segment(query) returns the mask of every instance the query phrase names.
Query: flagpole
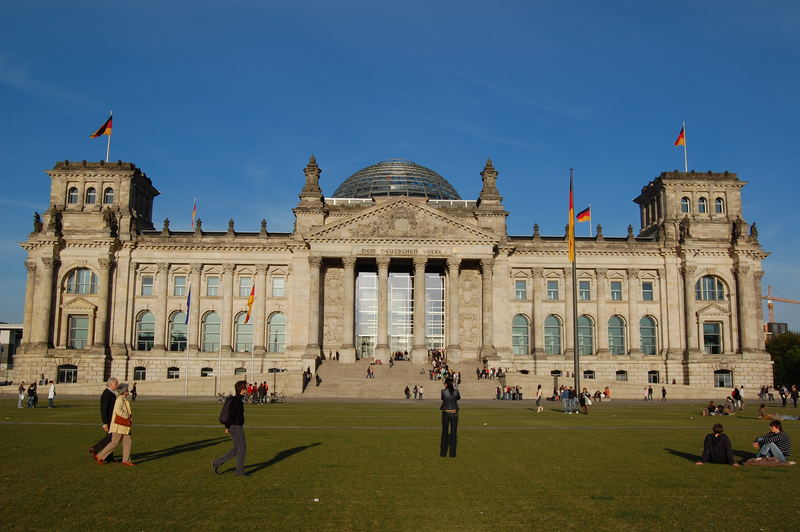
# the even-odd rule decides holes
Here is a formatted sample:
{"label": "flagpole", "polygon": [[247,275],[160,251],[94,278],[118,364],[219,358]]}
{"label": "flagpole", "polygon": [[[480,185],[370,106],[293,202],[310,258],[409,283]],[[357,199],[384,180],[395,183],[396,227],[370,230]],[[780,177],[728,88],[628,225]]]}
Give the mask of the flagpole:
{"label": "flagpole", "polygon": [[[111,134],[113,134],[113,126],[108,136],[107,143],[107,151],[106,158],[105,162],[108,163],[110,159],[110,146]],[[113,116],[113,111],[110,111],[110,120]]]}
{"label": "flagpole", "polygon": [[[580,383],[579,370],[580,366],[579,359],[578,317],[577,277],[576,252],[574,241],[574,221],[569,229],[572,231],[573,246],[571,259],[572,265],[572,284],[573,330],[574,360],[574,378],[576,398],[580,392]],[[572,207],[572,197],[573,169],[570,169],[570,207]],[[572,222],[572,215],[571,215],[570,219]]]}
{"label": "flagpole", "polygon": [[688,164],[687,147],[686,130],[685,121],[682,122],[683,127],[684,139],[683,146],[684,144],[684,150],[685,168],[685,172],[689,173],[688,172]]}
{"label": "flagpole", "polygon": [[589,227],[589,236],[590,238],[593,236],[592,233],[592,221],[593,223],[592,216],[592,208],[590,203],[589,206],[590,217],[588,225]]}
{"label": "flagpole", "polygon": [[218,356],[218,363],[217,390],[217,394],[223,393],[221,391],[221,376],[222,378],[221,354],[222,350],[221,349],[221,341],[219,345]]}

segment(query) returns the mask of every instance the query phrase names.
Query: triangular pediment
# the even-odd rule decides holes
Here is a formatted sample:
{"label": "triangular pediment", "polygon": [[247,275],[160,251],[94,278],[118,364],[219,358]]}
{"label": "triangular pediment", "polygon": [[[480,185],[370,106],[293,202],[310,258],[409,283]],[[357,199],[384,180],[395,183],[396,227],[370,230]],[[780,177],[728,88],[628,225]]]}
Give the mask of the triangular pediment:
{"label": "triangular pediment", "polygon": [[377,205],[343,220],[308,233],[305,238],[312,241],[351,241],[367,242],[375,240],[423,240],[427,239],[440,241],[479,242],[485,243],[496,242],[498,238],[490,233],[451,217],[423,204],[405,199],[397,199]]}
{"label": "triangular pediment", "polygon": [[63,308],[66,310],[94,311],[97,307],[92,303],[81,297],[76,297],[68,301],[63,304]]}
{"label": "triangular pediment", "polygon": [[696,313],[698,317],[709,318],[715,318],[713,317],[722,318],[729,316],[729,310],[717,304],[710,304],[700,309]]}

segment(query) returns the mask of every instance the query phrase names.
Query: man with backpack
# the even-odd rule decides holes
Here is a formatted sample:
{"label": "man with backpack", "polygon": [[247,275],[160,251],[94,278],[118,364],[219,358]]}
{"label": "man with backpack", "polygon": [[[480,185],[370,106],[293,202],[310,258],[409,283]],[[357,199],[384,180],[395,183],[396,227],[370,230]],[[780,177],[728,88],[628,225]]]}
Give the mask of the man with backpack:
{"label": "man with backpack", "polygon": [[233,445],[232,449],[222,456],[211,461],[212,469],[215,474],[219,474],[218,468],[232,457],[236,456],[236,477],[249,477],[244,468],[246,449],[246,442],[243,428],[244,422],[244,411],[243,396],[247,391],[247,382],[243,380],[235,383],[235,395],[227,397],[221,410],[219,420],[225,427],[225,433],[230,434]]}

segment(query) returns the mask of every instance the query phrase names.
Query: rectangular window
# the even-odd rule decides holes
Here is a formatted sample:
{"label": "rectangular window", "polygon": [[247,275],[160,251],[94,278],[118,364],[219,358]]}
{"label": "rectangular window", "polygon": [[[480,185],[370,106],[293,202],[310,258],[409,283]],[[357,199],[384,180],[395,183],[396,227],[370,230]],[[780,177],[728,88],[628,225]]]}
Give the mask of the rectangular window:
{"label": "rectangular window", "polygon": [[515,300],[526,300],[527,296],[526,281],[524,280],[515,280]]}
{"label": "rectangular window", "polygon": [[721,323],[717,322],[705,322],[703,325],[703,334],[704,352],[707,354],[721,354],[722,350]]}
{"label": "rectangular window", "polygon": [[89,329],[89,316],[69,316],[68,325],[68,347],[72,349],[83,349],[87,346]]}
{"label": "rectangular window", "polygon": [[219,276],[209,275],[206,279],[206,296],[215,297],[219,295],[219,286],[220,280]]}
{"label": "rectangular window", "polygon": [[141,286],[140,295],[145,296],[152,296],[153,294],[154,277],[151,275],[143,275],[141,278]]}
{"label": "rectangular window", "polygon": [[642,281],[642,301],[654,301],[653,282],[649,281]]}
{"label": "rectangular window", "polygon": [[176,275],[173,282],[174,284],[173,295],[178,296],[186,296],[186,276],[182,275]]}
{"label": "rectangular window", "polygon": [[622,301],[622,281],[611,281],[610,286],[610,293],[612,301]]}
{"label": "rectangular window", "polygon": [[175,367],[169,367],[168,370],[167,375],[167,379],[176,379],[180,378],[180,372],[179,368]]}
{"label": "rectangular window", "polygon": [[579,281],[579,300],[586,301],[591,299],[590,289],[591,289],[591,281]]}
{"label": "rectangular window", "polygon": [[252,285],[252,277],[241,276],[243,277],[239,277],[239,294],[238,292],[239,297],[249,297],[251,291]]}
{"label": "rectangular window", "polygon": [[135,367],[134,370],[133,380],[141,381],[146,380],[146,368],[142,367]]}
{"label": "rectangular window", "polygon": [[285,297],[285,277],[272,277],[272,297]]}
{"label": "rectangular window", "polygon": [[547,300],[559,300],[559,289],[557,280],[547,280]]}

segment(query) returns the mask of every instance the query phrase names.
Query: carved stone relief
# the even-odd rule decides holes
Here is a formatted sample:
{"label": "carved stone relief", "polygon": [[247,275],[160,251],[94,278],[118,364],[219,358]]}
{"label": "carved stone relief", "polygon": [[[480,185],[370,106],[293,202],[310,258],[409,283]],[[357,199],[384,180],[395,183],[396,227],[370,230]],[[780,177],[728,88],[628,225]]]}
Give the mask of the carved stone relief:
{"label": "carved stone relief", "polygon": [[[334,266],[325,269],[323,291],[323,307],[322,311],[323,323],[323,346],[341,345],[342,341],[344,307],[344,283],[343,268]],[[352,308],[348,310],[352,313]]]}
{"label": "carved stone relief", "polygon": [[482,288],[480,272],[474,269],[466,268],[461,271],[459,284],[460,288],[459,311],[459,342],[463,348],[480,348],[481,334],[481,328]]}

